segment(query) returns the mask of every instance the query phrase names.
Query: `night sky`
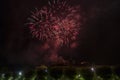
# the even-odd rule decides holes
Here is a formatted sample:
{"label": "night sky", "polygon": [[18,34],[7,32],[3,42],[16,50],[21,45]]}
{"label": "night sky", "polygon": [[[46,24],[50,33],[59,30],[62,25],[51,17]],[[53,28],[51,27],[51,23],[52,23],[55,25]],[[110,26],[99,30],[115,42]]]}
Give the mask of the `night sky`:
{"label": "night sky", "polygon": [[[120,1],[118,0],[73,0],[71,3],[74,5],[80,5],[80,8],[82,13],[86,20],[81,27],[81,30],[79,35],[79,39],[77,42],[78,46],[77,47],[73,49],[69,49],[69,48],[65,46],[57,50],[57,55],[59,59],[64,61],[64,60],[69,62],[74,60],[77,64],[78,63],[82,61],[87,61],[91,63],[99,64],[104,65],[108,64],[112,64],[117,65],[115,64],[120,64],[120,13]],[[2,18],[2,23],[0,27],[0,65],[30,65],[51,64],[51,62],[49,62],[48,55],[52,55],[49,53],[51,52],[51,48],[50,48],[46,50],[42,50],[48,45],[46,44],[45,46],[45,43],[31,36],[30,31],[25,23],[27,23],[27,18],[32,14],[29,12],[34,11],[35,8],[39,8],[38,9],[47,4],[47,0],[3,0],[1,9],[1,13],[0,17]]]}

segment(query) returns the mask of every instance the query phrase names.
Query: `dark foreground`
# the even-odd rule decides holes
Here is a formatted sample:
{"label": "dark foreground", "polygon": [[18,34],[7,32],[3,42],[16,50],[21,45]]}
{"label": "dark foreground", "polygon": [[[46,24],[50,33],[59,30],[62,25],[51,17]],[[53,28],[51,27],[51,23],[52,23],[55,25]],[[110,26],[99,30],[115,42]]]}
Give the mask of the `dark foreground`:
{"label": "dark foreground", "polygon": [[10,70],[6,68],[1,68],[0,71],[0,80],[120,80],[120,66],[97,66],[81,67],[73,67],[63,66],[51,67],[41,66],[39,67],[30,69],[14,70]]}

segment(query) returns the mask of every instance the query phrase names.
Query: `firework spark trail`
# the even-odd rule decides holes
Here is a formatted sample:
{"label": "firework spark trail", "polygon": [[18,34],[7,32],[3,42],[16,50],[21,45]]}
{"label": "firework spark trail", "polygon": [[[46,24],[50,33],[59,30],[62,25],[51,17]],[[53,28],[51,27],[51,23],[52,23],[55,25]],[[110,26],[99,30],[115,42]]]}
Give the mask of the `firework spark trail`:
{"label": "firework spark trail", "polygon": [[30,29],[33,36],[41,40],[50,41],[56,41],[54,42],[58,44],[58,46],[65,44],[69,44],[71,42],[76,40],[79,33],[81,24],[80,22],[81,18],[80,11],[80,7],[78,6],[72,6],[67,3],[67,1],[53,0],[48,2],[48,6],[46,6],[39,10],[37,8],[35,12],[32,12],[32,14],[30,18],[29,19],[29,29]]}

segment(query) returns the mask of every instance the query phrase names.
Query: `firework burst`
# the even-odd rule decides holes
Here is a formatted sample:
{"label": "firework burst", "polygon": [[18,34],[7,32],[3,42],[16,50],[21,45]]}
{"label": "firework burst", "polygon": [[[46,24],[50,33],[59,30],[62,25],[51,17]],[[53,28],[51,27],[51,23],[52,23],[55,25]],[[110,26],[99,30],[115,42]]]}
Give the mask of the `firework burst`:
{"label": "firework burst", "polygon": [[81,24],[80,20],[81,22],[80,7],[78,6],[72,6],[67,2],[69,1],[56,0],[52,0],[54,1],[49,1],[47,6],[45,6],[39,10],[37,8],[35,12],[32,12],[32,15],[28,18],[29,20],[29,28],[33,36],[39,39],[40,40],[49,41],[53,41],[59,46],[65,44],[69,44],[69,43],[74,41],[77,40],[77,37],[79,33]]}

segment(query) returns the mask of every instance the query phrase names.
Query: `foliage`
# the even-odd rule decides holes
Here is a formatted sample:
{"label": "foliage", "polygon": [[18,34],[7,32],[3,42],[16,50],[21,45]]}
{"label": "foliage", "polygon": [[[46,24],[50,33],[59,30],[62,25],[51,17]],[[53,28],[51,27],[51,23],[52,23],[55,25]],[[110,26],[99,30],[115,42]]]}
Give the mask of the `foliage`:
{"label": "foliage", "polygon": [[49,71],[50,76],[56,79],[58,79],[62,77],[63,72],[62,68],[50,68]]}

